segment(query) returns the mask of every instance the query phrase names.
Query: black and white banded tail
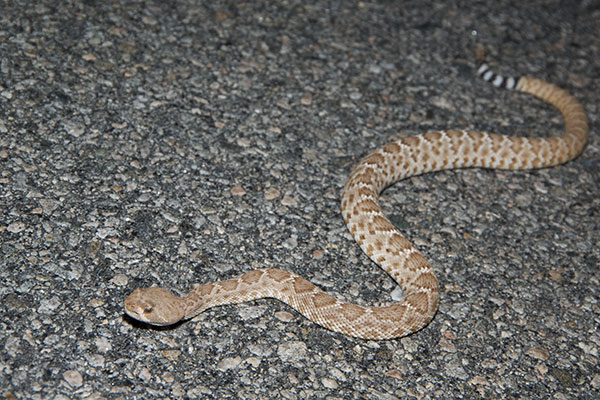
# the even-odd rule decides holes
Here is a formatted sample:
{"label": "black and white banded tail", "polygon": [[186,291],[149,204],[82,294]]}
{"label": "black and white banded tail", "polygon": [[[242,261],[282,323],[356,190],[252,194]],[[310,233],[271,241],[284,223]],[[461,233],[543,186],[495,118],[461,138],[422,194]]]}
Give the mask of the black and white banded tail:
{"label": "black and white banded tail", "polygon": [[490,68],[486,63],[482,63],[478,70],[477,74],[485,80],[489,82],[493,85],[497,87],[501,87],[509,90],[516,89],[520,78],[510,77],[505,77],[494,72]]}

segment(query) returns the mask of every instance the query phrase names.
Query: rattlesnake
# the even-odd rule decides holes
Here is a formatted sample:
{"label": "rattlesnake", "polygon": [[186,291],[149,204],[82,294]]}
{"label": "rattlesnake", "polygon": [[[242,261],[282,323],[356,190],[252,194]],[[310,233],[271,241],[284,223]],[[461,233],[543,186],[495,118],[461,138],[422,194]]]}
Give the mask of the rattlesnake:
{"label": "rattlesnake", "polygon": [[405,178],[429,172],[457,168],[477,167],[507,169],[527,169],[548,167],[564,163],[578,156],[586,145],[588,134],[587,118],[580,103],[565,91],[549,83],[528,77],[504,78],[494,73],[484,64],[477,71],[483,78],[497,86],[533,95],[555,106],[561,113],[565,122],[564,135],[551,138],[527,138],[459,130],[433,132],[401,139],[380,148],[362,160],[354,170],[347,181],[342,198],[342,214],[349,230],[364,252],[396,281],[402,290],[404,296],[402,301],[384,307],[368,307],[342,302],[327,294],[305,279],[291,272],[272,268],[252,270],[234,279],[198,285],[183,298],[173,295],[170,291],[160,288],[136,289],[124,302],[126,313],[133,318],[155,325],[168,325],[191,318],[207,309],[218,305],[238,303],[266,297],[272,297],[283,301],[311,320],[333,331],[356,337],[370,339],[390,339],[413,333],[428,324],[436,312],[439,298],[439,285],[430,264],[392,224],[383,214],[378,202],[379,194],[385,187]]}

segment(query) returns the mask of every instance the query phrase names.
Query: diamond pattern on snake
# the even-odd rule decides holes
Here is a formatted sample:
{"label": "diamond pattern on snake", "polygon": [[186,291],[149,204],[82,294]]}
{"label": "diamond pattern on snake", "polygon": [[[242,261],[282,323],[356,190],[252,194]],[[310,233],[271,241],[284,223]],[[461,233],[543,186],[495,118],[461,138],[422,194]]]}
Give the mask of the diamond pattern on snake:
{"label": "diamond pattern on snake", "polygon": [[267,297],[278,299],[289,305],[310,320],[330,330],[354,337],[377,340],[397,338],[416,332],[426,326],[433,318],[437,309],[440,296],[439,284],[432,267],[427,260],[384,215],[378,203],[379,193],[388,186],[411,176],[443,170],[472,167],[517,170],[551,167],[567,162],[577,157],[586,146],[589,131],[586,115],[582,106],[572,95],[552,84],[531,77],[505,78],[496,74],[484,63],[478,70],[479,75],[496,86],[532,95],[556,107],[562,115],[565,125],[563,135],[556,137],[520,137],[461,130],[445,130],[407,137],[385,145],[364,158],[355,168],[349,177],[342,196],[341,211],[348,229],[362,250],[398,284],[403,294],[401,301],[387,306],[371,307],[343,302],[328,294],[307,280],[289,271],[270,268],[252,270],[234,279],[196,285],[185,297],[180,297],[163,288],[136,289],[124,301],[125,312],[133,318],[154,325],[170,325],[184,319],[189,319],[209,308],[221,305],[245,302]]}

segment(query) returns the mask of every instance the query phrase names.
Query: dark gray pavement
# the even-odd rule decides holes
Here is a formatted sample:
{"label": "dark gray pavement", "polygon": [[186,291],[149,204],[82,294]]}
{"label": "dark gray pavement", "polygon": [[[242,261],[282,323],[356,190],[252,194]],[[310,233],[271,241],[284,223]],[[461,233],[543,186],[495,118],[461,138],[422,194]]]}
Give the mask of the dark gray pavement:
{"label": "dark gray pavement", "polygon": [[[0,1],[0,390],[5,399],[477,399],[600,399],[600,163],[598,130],[600,97],[600,3],[596,1],[249,1]],[[559,134],[562,122],[556,110],[526,96],[496,89],[475,77],[474,67],[483,55],[502,73],[532,75],[561,85],[579,98],[589,114],[591,142],[580,159],[552,169],[523,172],[477,170],[451,171],[409,179],[387,190],[381,199],[384,210],[433,263],[443,287],[440,310],[428,328],[401,340],[370,342],[330,333],[273,299],[215,309],[171,329],[152,329],[123,317],[122,301],[135,287],[159,285],[184,293],[195,283],[228,278],[257,267],[274,266],[294,271],[347,300],[369,305],[389,301],[392,282],[363,255],[347,233],[339,212],[340,192],[353,165],[369,151],[399,137],[436,129],[465,128],[531,136]]]}

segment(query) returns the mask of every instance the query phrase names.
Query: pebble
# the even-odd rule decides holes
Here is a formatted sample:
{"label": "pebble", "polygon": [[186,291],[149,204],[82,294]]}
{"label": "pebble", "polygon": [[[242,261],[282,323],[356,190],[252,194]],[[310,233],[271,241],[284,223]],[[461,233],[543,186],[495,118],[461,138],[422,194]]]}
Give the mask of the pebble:
{"label": "pebble", "polygon": [[300,101],[302,105],[306,105],[307,106],[312,104],[312,93],[308,92],[305,92]]}
{"label": "pebble", "polygon": [[270,188],[266,190],[265,189],[264,196],[266,200],[273,200],[279,197],[281,194],[279,190],[275,188]]}
{"label": "pebble", "polygon": [[110,282],[118,286],[124,287],[125,286],[128,284],[128,277],[124,274],[116,274],[110,281]]}
{"label": "pebble", "polygon": [[243,196],[247,193],[246,192],[241,186],[237,185],[232,187],[231,192],[234,196]]}
{"label": "pebble", "polygon": [[296,207],[298,204],[297,200],[295,198],[288,195],[286,195],[282,198],[281,203],[282,205]]}
{"label": "pebble", "polygon": [[439,342],[438,343],[441,349],[447,352],[451,353],[455,353],[457,350],[455,345],[449,340],[447,338],[441,337]]}
{"label": "pebble", "polygon": [[149,369],[145,367],[143,367],[138,370],[137,371],[136,376],[142,380],[146,382],[147,382],[151,381],[153,376]]}
{"label": "pebble", "polygon": [[548,360],[549,356],[549,351],[541,346],[537,345],[526,350],[525,354],[526,354],[531,357],[539,360],[544,361]]}
{"label": "pebble", "polygon": [[102,337],[98,337],[95,341],[96,346],[99,352],[104,353],[105,353],[112,350],[112,346],[110,342],[107,338]]}
{"label": "pebble", "polygon": [[238,307],[238,314],[243,321],[255,320],[261,317],[265,312],[266,308],[263,306],[253,306],[246,305]]}
{"label": "pebble", "polygon": [[217,363],[217,369],[224,371],[237,368],[241,363],[242,362],[242,358],[238,356],[236,357],[230,357],[222,359],[221,361]]}
{"label": "pebble", "polygon": [[7,228],[7,231],[13,233],[19,233],[26,229],[26,225],[22,222],[11,223]]}
{"label": "pebble", "polygon": [[278,311],[274,314],[276,318],[283,322],[291,322],[295,320],[295,318],[293,314],[289,312],[285,311]]}
{"label": "pebble", "polygon": [[284,342],[279,345],[278,344],[277,353],[280,359],[284,362],[290,362],[292,363],[297,362],[305,358],[307,353],[307,347],[305,343],[300,341],[290,341],[288,342]]}
{"label": "pebble", "polygon": [[71,388],[79,388],[83,383],[83,378],[80,372],[79,372],[75,370],[68,370],[63,373],[63,378]]}
{"label": "pebble", "polygon": [[445,367],[445,371],[449,376],[463,380],[466,380],[469,376],[462,366],[460,365],[459,364],[457,360],[453,360],[451,361],[446,363]]}
{"label": "pebble", "polygon": [[324,387],[328,388],[329,389],[336,389],[340,386],[339,385],[335,380],[328,378],[322,378],[321,381]]}
{"label": "pebble", "polygon": [[40,301],[40,304],[38,308],[38,312],[43,313],[50,314],[57,309],[63,304],[57,296],[54,296],[47,299],[45,298]]}

